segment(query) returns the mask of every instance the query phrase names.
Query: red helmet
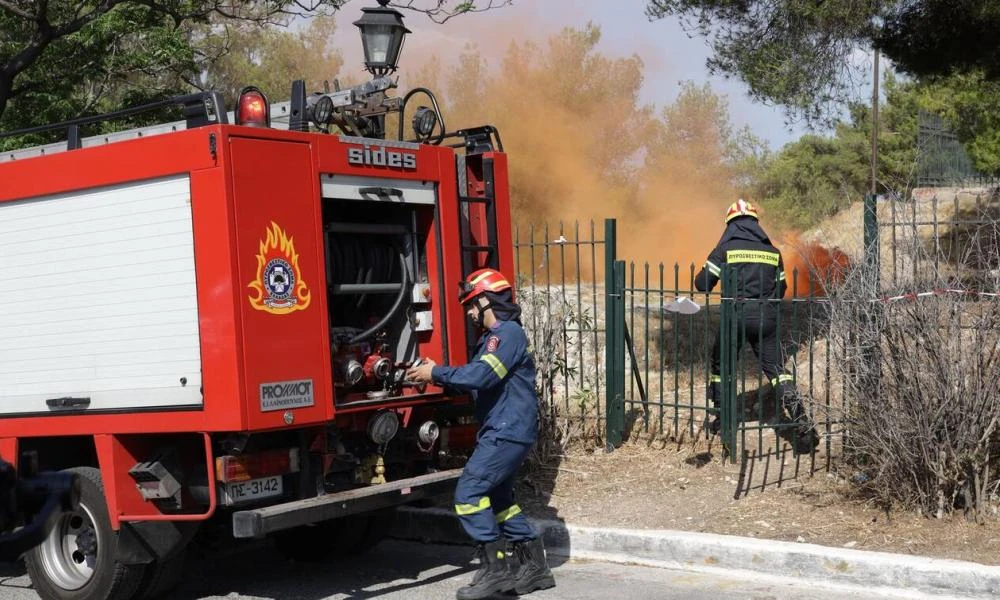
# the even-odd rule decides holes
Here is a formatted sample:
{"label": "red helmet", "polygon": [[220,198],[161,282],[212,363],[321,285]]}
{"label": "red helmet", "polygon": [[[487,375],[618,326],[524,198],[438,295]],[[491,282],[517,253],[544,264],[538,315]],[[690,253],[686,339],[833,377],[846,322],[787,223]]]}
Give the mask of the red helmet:
{"label": "red helmet", "polygon": [[511,285],[504,275],[498,271],[490,268],[484,268],[473,272],[467,276],[465,280],[460,283],[459,301],[463,304],[486,292],[492,292],[496,293],[511,289]]}
{"label": "red helmet", "polygon": [[741,198],[729,206],[725,221],[727,224],[732,220],[738,217],[749,216],[757,220],[758,216],[757,206]]}

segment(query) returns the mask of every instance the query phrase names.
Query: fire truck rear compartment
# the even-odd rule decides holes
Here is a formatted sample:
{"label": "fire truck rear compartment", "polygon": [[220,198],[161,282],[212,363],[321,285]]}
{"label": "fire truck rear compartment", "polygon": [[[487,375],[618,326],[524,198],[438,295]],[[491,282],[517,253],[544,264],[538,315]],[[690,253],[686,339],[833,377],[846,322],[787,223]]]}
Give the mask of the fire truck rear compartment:
{"label": "fire truck rear compartment", "polygon": [[336,404],[377,403],[401,396],[406,388],[417,388],[403,380],[405,368],[417,358],[417,335],[433,327],[425,248],[434,213],[435,192],[432,186],[402,181],[328,177],[324,179],[322,211],[333,376]]}

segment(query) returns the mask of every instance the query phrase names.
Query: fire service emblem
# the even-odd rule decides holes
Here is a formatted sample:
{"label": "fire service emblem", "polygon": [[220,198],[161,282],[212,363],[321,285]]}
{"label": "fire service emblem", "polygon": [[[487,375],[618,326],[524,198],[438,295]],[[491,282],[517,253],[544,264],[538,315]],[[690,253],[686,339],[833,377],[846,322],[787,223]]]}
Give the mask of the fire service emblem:
{"label": "fire service emblem", "polygon": [[252,291],[248,298],[253,308],[275,314],[284,314],[306,309],[311,301],[311,292],[302,277],[298,262],[299,256],[295,251],[293,239],[286,234],[277,223],[273,222],[259,245],[257,273],[256,279],[247,285]]}

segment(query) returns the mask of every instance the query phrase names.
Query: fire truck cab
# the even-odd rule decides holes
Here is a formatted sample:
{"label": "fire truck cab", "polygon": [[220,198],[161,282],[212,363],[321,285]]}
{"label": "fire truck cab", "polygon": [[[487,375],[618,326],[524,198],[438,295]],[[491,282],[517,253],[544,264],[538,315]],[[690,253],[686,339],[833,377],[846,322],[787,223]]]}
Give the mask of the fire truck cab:
{"label": "fire truck cab", "polygon": [[[216,93],[196,94],[134,109],[181,107],[184,121],[83,138],[78,132],[104,118],[93,117],[43,128],[67,130],[68,142],[4,152],[0,157],[0,248],[4,261],[10,302],[0,319],[5,342],[0,352],[0,454],[25,469],[75,473],[81,482],[80,502],[25,559],[34,587],[43,599],[92,600],[157,596],[179,580],[186,548],[196,539],[217,545],[270,536],[281,553],[300,559],[359,552],[385,535],[394,508],[452,487],[477,432],[465,396],[404,380],[406,368],[424,356],[444,365],[465,363],[474,334],[458,302],[458,284],[469,271],[488,266],[513,272],[506,160],[498,133],[491,126],[447,133],[435,105],[410,142],[365,135],[384,126],[371,100],[406,111],[369,84],[350,91],[306,96],[297,82],[290,103],[269,106],[260,91],[249,89],[230,116]],[[352,135],[326,133],[331,123],[357,126]],[[40,128],[0,136],[39,133]]]}

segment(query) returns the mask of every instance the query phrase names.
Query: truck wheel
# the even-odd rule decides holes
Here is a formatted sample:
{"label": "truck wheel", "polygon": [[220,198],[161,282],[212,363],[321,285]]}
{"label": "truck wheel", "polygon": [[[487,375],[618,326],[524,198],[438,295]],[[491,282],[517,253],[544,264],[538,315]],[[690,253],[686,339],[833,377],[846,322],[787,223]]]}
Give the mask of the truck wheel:
{"label": "truck wheel", "polygon": [[375,539],[377,532],[374,527],[378,512],[372,515],[354,515],[294,528],[276,533],[272,535],[277,551],[284,557],[292,560],[304,562],[313,562],[329,558],[341,558],[358,555],[377,544],[381,538]]}
{"label": "truck wheel", "polygon": [[133,597],[143,577],[145,565],[126,565],[116,560],[118,533],[111,528],[100,470],[89,467],[80,467],[66,470],[79,475],[81,494],[78,509],[63,515],[47,538],[25,556],[26,568],[36,591],[43,600],[129,600]]}

